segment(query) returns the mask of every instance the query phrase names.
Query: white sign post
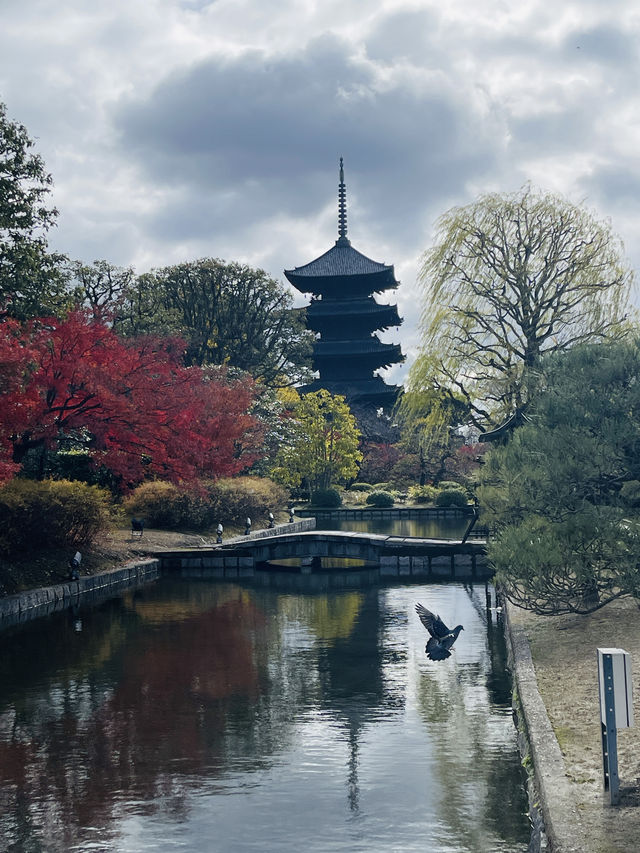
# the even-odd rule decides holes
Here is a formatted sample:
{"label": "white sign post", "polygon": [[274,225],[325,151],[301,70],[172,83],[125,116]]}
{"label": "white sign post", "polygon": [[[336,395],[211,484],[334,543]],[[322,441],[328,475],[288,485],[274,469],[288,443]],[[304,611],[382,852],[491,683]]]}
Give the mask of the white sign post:
{"label": "white sign post", "polygon": [[604,778],[604,789],[609,792],[610,805],[619,803],[619,786],[617,744],[617,729],[633,727],[632,683],[631,662],[630,655],[622,649],[612,648],[598,648],[597,653]]}

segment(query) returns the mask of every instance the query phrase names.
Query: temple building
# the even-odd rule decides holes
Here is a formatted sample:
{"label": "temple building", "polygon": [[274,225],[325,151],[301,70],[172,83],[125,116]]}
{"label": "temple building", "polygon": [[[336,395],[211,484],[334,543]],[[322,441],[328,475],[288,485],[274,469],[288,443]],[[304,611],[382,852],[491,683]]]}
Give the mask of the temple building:
{"label": "temple building", "polygon": [[345,396],[348,402],[359,407],[391,409],[400,389],[387,383],[374,371],[405,361],[400,346],[381,342],[375,333],[402,324],[396,306],[377,302],[373,296],[398,287],[393,266],[376,262],[354,249],[347,236],[346,192],[342,157],[340,159],[338,202],[338,238],[334,246],[313,261],[285,272],[287,279],[302,294],[311,294],[311,302],[307,309],[307,326],[317,334],[313,352],[313,369],[319,372],[319,379],[299,390],[304,393],[324,388],[332,393]]}

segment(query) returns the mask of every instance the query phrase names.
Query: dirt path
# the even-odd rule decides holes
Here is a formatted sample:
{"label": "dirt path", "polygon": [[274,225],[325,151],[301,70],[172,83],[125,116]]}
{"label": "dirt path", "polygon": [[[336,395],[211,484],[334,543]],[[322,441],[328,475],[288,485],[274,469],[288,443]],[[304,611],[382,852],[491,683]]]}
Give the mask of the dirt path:
{"label": "dirt path", "polygon": [[[593,842],[586,853],[635,853],[640,850],[640,681],[640,611],[636,602],[626,600],[616,602],[589,616],[539,617],[515,608],[511,620],[523,626],[529,639],[540,692],[564,757],[565,769],[586,834]],[[602,764],[596,653],[597,647],[619,647],[630,653],[635,671],[634,700],[635,727],[618,733],[618,752],[620,769],[621,805],[617,807],[606,806],[602,783]]]}

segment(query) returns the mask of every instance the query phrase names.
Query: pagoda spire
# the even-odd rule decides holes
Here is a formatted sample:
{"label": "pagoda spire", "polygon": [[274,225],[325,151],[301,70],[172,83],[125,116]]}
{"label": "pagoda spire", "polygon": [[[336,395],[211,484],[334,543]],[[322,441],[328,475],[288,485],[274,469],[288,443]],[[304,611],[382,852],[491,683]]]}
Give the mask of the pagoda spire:
{"label": "pagoda spire", "polygon": [[339,237],[335,244],[339,246],[350,246],[351,244],[347,237],[347,220],[346,197],[346,187],[344,181],[344,177],[343,158],[340,156],[339,184],[338,191],[338,231]]}

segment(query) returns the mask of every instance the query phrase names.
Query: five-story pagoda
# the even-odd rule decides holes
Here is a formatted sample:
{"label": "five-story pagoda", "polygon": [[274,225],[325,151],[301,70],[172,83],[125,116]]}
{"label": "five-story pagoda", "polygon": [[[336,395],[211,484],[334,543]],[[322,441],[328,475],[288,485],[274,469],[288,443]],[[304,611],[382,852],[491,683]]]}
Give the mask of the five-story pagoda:
{"label": "five-story pagoda", "polygon": [[303,266],[284,271],[287,278],[302,294],[312,293],[312,298],[307,310],[307,326],[319,335],[314,345],[313,368],[319,372],[319,379],[301,389],[303,393],[324,388],[332,393],[345,396],[350,404],[387,409],[394,404],[399,388],[388,384],[373,371],[404,361],[400,345],[382,343],[375,333],[398,325],[402,322],[395,305],[379,304],[372,295],[397,287],[393,266],[375,262],[353,248],[347,234],[346,193],[342,158],[340,158],[340,174],[338,200],[338,238],[334,246],[318,258]]}

